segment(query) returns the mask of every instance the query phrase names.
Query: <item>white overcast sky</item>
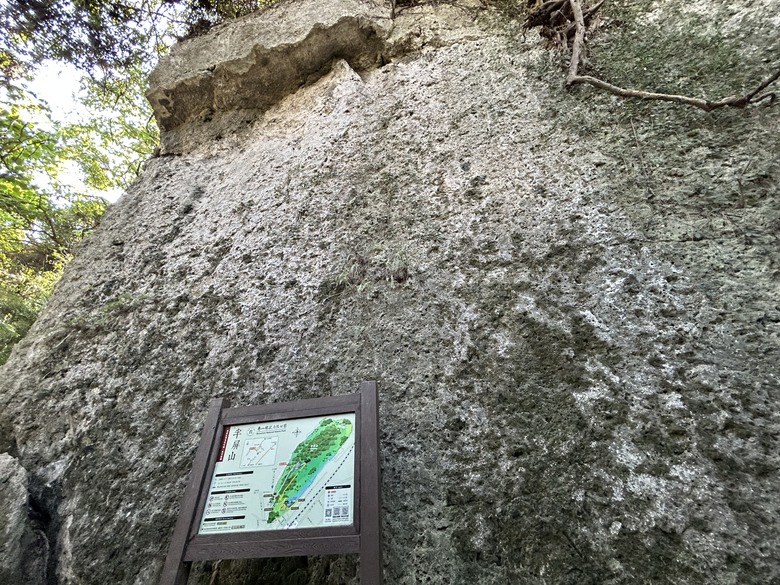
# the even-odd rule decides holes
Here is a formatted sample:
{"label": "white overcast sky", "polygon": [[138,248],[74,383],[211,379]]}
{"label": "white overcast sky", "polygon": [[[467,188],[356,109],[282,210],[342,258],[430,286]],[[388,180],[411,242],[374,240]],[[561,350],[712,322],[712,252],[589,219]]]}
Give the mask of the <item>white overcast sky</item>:
{"label": "white overcast sky", "polygon": [[85,109],[79,104],[76,98],[80,88],[79,75],[75,67],[66,64],[51,62],[46,62],[39,68],[36,76],[28,86],[35,95],[48,103],[55,118],[60,121],[76,121],[80,113],[86,113]]}

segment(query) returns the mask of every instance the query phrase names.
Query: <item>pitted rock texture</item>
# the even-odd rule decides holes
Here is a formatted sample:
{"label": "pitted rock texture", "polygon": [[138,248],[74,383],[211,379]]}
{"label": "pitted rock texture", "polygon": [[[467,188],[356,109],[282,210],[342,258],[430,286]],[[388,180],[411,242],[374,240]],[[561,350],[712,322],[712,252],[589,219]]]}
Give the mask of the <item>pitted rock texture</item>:
{"label": "pitted rock texture", "polygon": [[[226,109],[218,122],[197,121],[198,106],[183,109],[178,153],[154,159],[73,260],[46,311],[2,371],[3,423],[32,486],[49,487],[42,505],[50,516],[52,555],[47,584],[154,584],[160,572],[208,401],[220,395],[239,405],[352,393],[363,378],[379,380],[386,584],[395,585],[646,583],[765,584],[780,580],[778,413],[780,359],[777,228],[780,223],[777,107],[706,114],[669,105],[624,102],[586,88],[565,92],[558,58],[500,14],[450,6],[403,9],[387,34],[387,44],[406,47],[381,67],[360,70],[334,55],[329,71],[249,117]],[[685,66],[701,71],[739,52],[745,81],[762,76],[762,54],[776,54],[775,1],[700,4],[668,0],[653,4],[626,2],[615,7],[620,23],[599,36],[592,55],[613,76]],[[189,582],[201,584],[357,584],[354,556],[199,564]],[[643,63],[647,47],[634,54],[634,25],[671,56]],[[729,93],[728,70],[716,70],[706,92]],[[225,63],[256,50],[252,42],[226,52]],[[229,26],[198,41],[205,47],[228,34]],[[718,48],[699,55],[684,43]],[[716,17],[699,27],[701,12]]]}

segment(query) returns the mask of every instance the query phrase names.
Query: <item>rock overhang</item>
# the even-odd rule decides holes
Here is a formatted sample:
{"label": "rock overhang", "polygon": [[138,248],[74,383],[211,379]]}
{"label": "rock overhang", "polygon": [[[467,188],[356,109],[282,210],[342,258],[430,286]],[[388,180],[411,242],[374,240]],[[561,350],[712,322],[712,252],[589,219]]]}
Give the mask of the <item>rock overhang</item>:
{"label": "rock overhang", "polygon": [[[320,79],[332,69],[334,63],[344,61],[359,74],[371,70],[426,47],[436,47],[479,37],[480,26],[473,10],[478,6],[473,0],[467,0],[456,6],[421,6],[410,9],[393,19],[390,3],[352,0],[336,3],[323,3],[316,0],[300,0],[280,3],[227,24],[215,27],[205,35],[188,39],[176,45],[151,74],[147,96],[161,130],[162,154],[185,152],[218,135],[249,123],[288,96]],[[203,128],[216,122],[220,129],[210,131]]]}

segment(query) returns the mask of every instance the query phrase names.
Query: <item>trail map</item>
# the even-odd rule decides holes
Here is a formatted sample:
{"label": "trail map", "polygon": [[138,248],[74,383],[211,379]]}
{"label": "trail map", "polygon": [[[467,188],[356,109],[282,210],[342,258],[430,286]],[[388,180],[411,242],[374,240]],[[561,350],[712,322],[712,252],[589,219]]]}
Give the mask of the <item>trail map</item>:
{"label": "trail map", "polygon": [[200,534],[318,527],[353,523],[355,413],[336,415],[248,424],[225,427],[199,531]]}

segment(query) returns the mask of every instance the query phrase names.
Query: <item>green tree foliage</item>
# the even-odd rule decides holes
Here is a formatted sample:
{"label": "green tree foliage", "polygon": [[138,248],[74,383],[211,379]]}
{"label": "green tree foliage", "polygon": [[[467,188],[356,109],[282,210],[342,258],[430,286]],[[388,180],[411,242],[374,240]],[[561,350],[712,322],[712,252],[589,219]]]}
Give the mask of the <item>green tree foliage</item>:
{"label": "green tree foliage", "polygon": [[[240,17],[274,0],[5,0],[0,5],[0,93],[0,364],[5,362],[13,345],[26,333],[46,301],[77,243],[96,226],[107,202],[95,192],[125,188],[140,173],[141,163],[149,157],[158,142],[157,128],[144,96],[148,74],[160,55],[174,40],[204,32],[221,20]],[[66,125],[52,121],[45,106],[26,90],[24,81],[34,74],[37,65],[50,60],[68,62],[82,71],[82,101],[90,115]],[[61,178],[72,172],[76,166],[84,186],[75,187]]]}
{"label": "green tree foliage", "polygon": [[105,199],[75,192],[60,180],[68,159],[76,148],[71,139],[78,133],[72,128],[43,129],[31,119],[46,110],[17,99],[0,103],[0,364],[6,360],[11,348],[27,331],[45,302],[75,246],[97,223],[106,205]]}
{"label": "green tree foliage", "polygon": [[128,67],[120,76],[97,81],[88,77],[83,81],[85,88],[82,103],[92,114],[83,121],[71,124],[62,131],[74,155],[79,154],[78,163],[87,184],[97,190],[125,189],[140,173],[142,163],[150,156],[159,141],[159,133],[149,104],[144,96],[148,73],[138,66]]}
{"label": "green tree foliage", "polygon": [[152,61],[162,47],[168,44],[173,36],[186,36],[202,32],[217,22],[246,14],[269,2],[265,0],[6,0],[5,7],[0,10],[0,22],[9,33],[0,54],[5,53],[8,66],[50,59],[70,62],[86,72],[100,72],[104,75]]}
{"label": "green tree foliage", "polygon": [[[24,89],[24,78],[17,77],[0,84],[0,364],[5,362],[13,345],[27,332],[45,303],[75,247],[97,224],[108,203],[98,193],[127,187],[139,174],[142,162],[148,158],[158,142],[158,132],[144,94],[148,64],[139,62],[124,69],[122,74],[100,80],[85,76],[82,103],[87,113],[78,121],[65,124],[52,120],[48,108]],[[73,175],[80,177],[74,187]]]}

